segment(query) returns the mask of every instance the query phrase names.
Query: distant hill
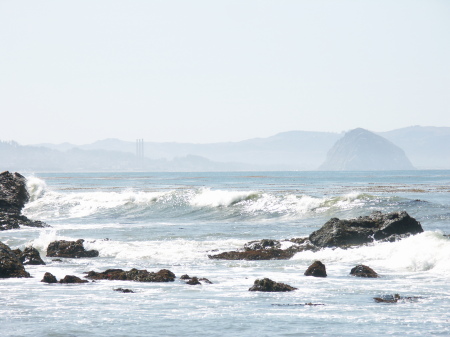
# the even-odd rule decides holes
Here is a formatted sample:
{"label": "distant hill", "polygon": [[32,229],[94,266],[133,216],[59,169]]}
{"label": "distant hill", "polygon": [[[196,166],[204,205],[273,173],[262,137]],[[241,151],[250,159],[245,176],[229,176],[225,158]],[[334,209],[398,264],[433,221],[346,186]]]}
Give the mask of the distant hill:
{"label": "distant hill", "polygon": [[356,171],[379,170],[410,170],[414,168],[402,149],[397,146],[388,140],[365,129],[359,128],[347,132],[328,152],[326,161],[320,166],[319,170],[334,171]]}

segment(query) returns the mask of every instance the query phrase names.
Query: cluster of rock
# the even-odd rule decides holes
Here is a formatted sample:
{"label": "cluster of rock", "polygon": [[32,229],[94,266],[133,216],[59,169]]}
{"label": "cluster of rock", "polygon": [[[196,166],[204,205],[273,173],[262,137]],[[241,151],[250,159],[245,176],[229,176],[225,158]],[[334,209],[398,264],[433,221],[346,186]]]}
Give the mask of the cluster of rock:
{"label": "cluster of rock", "polygon": [[73,275],[67,275],[62,279],[58,282],[56,278],[52,273],[46,272],[41,282],[49,283],[50,284],[55,283],[68,284],[72,284],[87,283],[90,281],[85,280]]}
{"label": "cluster of rock", "polygon": [[173,282],[176,277],[174,273],[167,269],[163,269],[157,272],[149,272],[146,270],[139,270],[134,268],[128,271],[125,271],[121,269],[109,269],[103,272],[99,272],[91,271],[87,272],[86,278],[94,280],[121,280],[126,281],[149,282]]}
{"label": "cluster of rock", "polygon": [[0,230],[18,229],[22,226],[39,227],[48,227],[44,222],[31,220],[21,214],[22,209],[29,200],[29,195],[26,188],[26,179],[18,173],[10,173],[9,171],[0,172]]}
{"label": "cluster of rock", "polygon": [[186,284],[193,285],[200,285],[203,283],[201,282],[208,284],[212,284],[212,283],[209,279],[205,278],[199,278],[195,276],[191,277],[189,275],[185,274],[180,277],[180,279],[184,280],[188,280],[186,282]]}
{"label": "cluster of rock", "polygon": [[[282,260],[289,259],[299,252],[307,250],[314,251],[324,248],[348,248],[362,245],[376,241],[396,241],[409,236],[423,232],[421,224],[415,219],[409,216],[408,212],[394,212],[386,214],[377,211],[368,216],[362,216],[355,219],[343,220],[336,218],[332,218],[327,222],[318,230],[311,233],[308,237],[291,239],[282,241],[267,239],[256,241],[252,241],[244,245],[243,250],[225,252],[213,255],[208,255],[210,259],[239,260]],[[282,249],[282,243],[289,244],[290,248]]]}
{"label": "cluster of rock", "polygon": [[58,240],[50,243],[47,248],[47,257],[53,257],[74,258],[78,258],[95,257],[99,256],[99,252],[96,250],[92,250],[86,251],[83,245],[84,241],[83,239],[78,239],[80,240],[74,241]]}

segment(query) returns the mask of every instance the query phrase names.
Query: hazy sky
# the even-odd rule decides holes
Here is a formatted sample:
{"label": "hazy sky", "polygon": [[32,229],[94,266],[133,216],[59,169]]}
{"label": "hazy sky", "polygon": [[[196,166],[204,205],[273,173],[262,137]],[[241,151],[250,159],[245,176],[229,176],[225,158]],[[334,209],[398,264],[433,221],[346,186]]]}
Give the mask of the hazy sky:
{"label": "hazy sky", "polygon": [[0,0],[0,140],[15,140],[22,144],[71,142],[82,144],[105,138],[116,138],[133,141],[137,138],[154,141],[200,142],[233,141],[266,136],[289,130],[329,131],[338,132],[360,127],[376,131],[385,131],[413,125],[434,126],[450,126],[450,0],[412,0],[291,0],[181,1],[157,0],[64,0]]}

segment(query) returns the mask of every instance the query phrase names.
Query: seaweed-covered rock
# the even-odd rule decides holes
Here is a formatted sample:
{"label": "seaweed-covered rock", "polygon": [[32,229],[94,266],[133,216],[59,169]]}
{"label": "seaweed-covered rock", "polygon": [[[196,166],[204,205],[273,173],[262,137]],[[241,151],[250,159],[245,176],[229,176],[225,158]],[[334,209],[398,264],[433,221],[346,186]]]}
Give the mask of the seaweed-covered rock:
{"label": "seaweed-covered rock", "polygon": [[47,257],[55,257],[74,258],[97,257],[100,253],[96,250],[86,251],[83,245],[84,240],[80,239],[76,241],[72,241],[60,240],[52,242],[48,245],[47,252]]}
{"label": "seaweed-covered rock", "polygon": [[261,250],[235,251],[226,252],[214,255],[207,255],[211,259],[236,260],[286,260],[290,258],[295,255],[296,251],[292,250],[270,249],[263,249]]}
{"label": "seaweed-covered rock", "polygon": [[419,222],[404,212],[394,212],[387,214],[383,214],[380,212],[373,212],[371,215],[348,220],[341,220],[337,218],[332,218],[318,230],[314,232],[308,237],[312,244],[318,247],[346,247],[354,245],[359,245],[371,242],[375,240],[382,240],[387,239],[392,236],[407,235],[412,235],[424,232]]}
{"label": "seaweed-covered rock", "polygon": [[29,273],[27,273],[22,263],[17,255],[11,250],[9,246],[1,242],[0,243],[0,278],[27,278],[31,277]]}
{"label": "seaweed-covered rock", "polygon": [[64,278],[59,281],[59,283],[66,284],[84,283],[88,283],[90,281],[84,280],[76,276],[72,275],[66,275]]}
{"label": "seaweed-covered rock", "polygon": [[327,277],[326,269],[324,264],[320,261],[316,261],[308,267],[304,274],[306,276],[323,277]]}
{"label": "seaweed-covered rock", "polygon": [[123,280],[143,282],[169,282],[174,281],[176,276],[170,270],[164,269],[157,272],[149,272],[146,270],[139,270],[134,268],[129,271],[125,271],[121,269],[109,269],[103,272],[98,272],[92,271],[88,272],[86,278],[97,280]]}
{"label": "seaweed-covered rock", "polygon": [[379,277],[377,273],[371,268],[367,266],[363,265],[358,265],[351,269],[350,274],[350,275],[358,277],[371,278],[377,278]]}
{"label": "seaweed-covered rock", "polygon": [[258,279],[254,281],[254,285],[250,288],[249,287],[249,291],[275,292],[286,292],[296,290],[297,288],[288,285],[283,283],[278,283],[268,278],[263,278],[265,279]]}
{"label": "seaweed-covered rock", "polygon": [[22,215],[21,212],[24,206],[29,200],[29,195],[26,188],[26,179],[18,173],[10,173],[9,171],[0,172],[0,230],[18,229],[22,226],[39,227],[47,227],[47,225],[40,221],[33,221]]}
{"label": "seaweed-covered rock", "polygon": [[55,276],[52,274],[48,272],[47,271],[44,275],[43,280],[42,278],[41,282],[52,284],[50,283],[56,283],[58,282]]}

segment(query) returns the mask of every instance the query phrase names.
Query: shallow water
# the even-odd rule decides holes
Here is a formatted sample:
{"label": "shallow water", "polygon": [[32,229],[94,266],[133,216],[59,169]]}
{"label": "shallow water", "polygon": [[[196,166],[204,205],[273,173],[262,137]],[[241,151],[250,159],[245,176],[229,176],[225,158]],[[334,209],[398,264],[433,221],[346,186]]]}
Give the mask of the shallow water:
{"label": "shallow water", "polygon": [[[359,172],[353,173],[305,172],[163,173],[141,173],[41,174],[28,177],[28,188],[32,197],[24,212],[29,218],[45,221],[53,227],[44,229],[25,228],[0,233],[1,241],[16,249],[32,245],[39,250],[47,265],[26,267],[33,279],[0,279],[0,331],[2,336],[204,336],[208,335],[263,336],[377,336],[381,335],[402,336],[450,336],[450,240],[442,234],[450,233],[450,171],[402,171],[398,172]],[[380,243],[349,250],[327,249],[317,252],[303,252],[286,261],[229,261],[209,260],[208,254],[238,249],[251,240],[267,238],[280,239],[306,236],[333,217],[348,218],[369,214],[375,210],[387,212],[404,210],[421,222],[425,232],[395,243]],[[59,279],[67,275],[82,276],[87,270],[103,271],[109,268],[158,270],[166,267],[179,276],[185,274],[207,278],[214,283],[191,287],[178,278],[171,283],[142,283],[107,280],[78,285],[45,284],[40,282],[45,272],[51,272]],[[61,263],[45,257],[47,244],[56,239],[75,240],[83,237],[86,249],[97,249],[101,256],[90,259],[64,259]],[[289,293],[262,293],[248,292],[255,279],[265,277],[299,288]],[[368,265],[382,275],[379,279],[360,279],[349,276],[350,269],[360,263]],[[326,265],[328,277],[323,279],[302,276],[313,260],[320,260]],[[396,293],[419,298],[392,304],[374,302],[373,297]],[[119,287],[133,289],[135,294],[114,292]],[[305,306],[309,301],[322,306]]]}

